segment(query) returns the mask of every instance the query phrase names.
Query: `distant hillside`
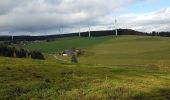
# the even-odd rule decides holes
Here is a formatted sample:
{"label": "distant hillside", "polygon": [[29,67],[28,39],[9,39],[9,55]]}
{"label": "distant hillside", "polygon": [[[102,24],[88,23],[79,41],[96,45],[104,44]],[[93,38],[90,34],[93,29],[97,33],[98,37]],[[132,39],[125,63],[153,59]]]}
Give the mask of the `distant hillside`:
{"label": "distant hillside", "polygon": [[39,50],[46,53],[54,53],[69,49],[76,48],[83,48],[81,49],[89,48],[91,47],[99,44],[109,40],[113,38],[113,37],[106,36],[104,37],[100,37],[90,38],[84,37],[86,38],[78,38],[76,37],[64,38],[49,42],[43,41],[44,42],[32,43],[26,45],[24,46],[28,49],[35,50]]}
{"label": "distant hillside", "polygon": [[29,49],[30,50],[39,50],[45,53],[49,53],[51,54],[61,52],[64,50],[66,50],[74,48],[78,48],[82,49],[86,51],[85,55],[79,58],[79,62],[81,63],[88,64],[103,64],[108,65],[106,64],[113,65],[111,64],[118,65],[140,65],[155,64],[161,62],[165,64],[170,65],[170,48],[169,50],[170,44],[170,39],[168,38],[163,37],[163,38],[159,37],[145,36],[134,36],[125,35],[121,36],[117,36],[119,37],[111,36],[98,37],[88,38],[78,38],[76,37],[59,39],[54,41],[49,42],[43,41],[42,42],[26,44],[24,47]]}
{"label": "distant hillside", "polygon": [[[13,36],[14,41],[28,41],[43,40],[58,38],[70,37],[79,36],[79,33],[69,33],[65,34],[61,34],[51,35],[33,36]],[[118,29],[118,35],[146,35],[159,36],[170,37],[170,32],[156,32],[154,31],[150,33],[136,31],[131,29]],[[115,35],[115,30],[105,30],[103,31],[92,31],[90,32],[92,37],[104,36]],[[12,37],[10,36],[0,36],[0,41],[8,41],[12,40]],[[81,32],[81,36],[83,37],[87,37],[89,36],[89,32],[88,31],[86,32]]]}
{"label": "distant hillside", "polygon": [[[77,36],[80,34],[78,33],[68,33],[66,34],[61,34],[51,35],[35,36],[15,36],[13,37],[14,41],[31,41],[40,40],[44,40],[57,38],[72,37]],[[136,30],[124,29],[118,29],[118,35],[145,35],[145,33],[144,32],[134,31]],[[91,31],[91,36],[94,37],[102,36],[115,35],[115,30],[106,30],[104,31]],[[12,40],[12,37],[10,36],[0,36],[0,41],[8,41]],[[89,32],[81,32],[81,36],[83,37],[87,37],[89,36]]]}

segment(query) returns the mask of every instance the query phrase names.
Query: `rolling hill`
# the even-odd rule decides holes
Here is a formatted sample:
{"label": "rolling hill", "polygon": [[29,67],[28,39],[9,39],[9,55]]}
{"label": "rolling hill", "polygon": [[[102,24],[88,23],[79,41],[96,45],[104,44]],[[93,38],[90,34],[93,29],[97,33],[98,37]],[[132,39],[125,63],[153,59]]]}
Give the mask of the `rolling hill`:
{"label": "rolling hill", "polygon": [[[120,36],[116,37],[112,36],[105,36],[107,37],[102,37],[82,38],[66,38],[57,40],[53,42],[47,42],[35,43],[27,45],[26,44],[26,48],[32,49],[36,49],[40,50],[45,53],[53,53],[64,50],[72,48],[81,48],[85,50],[86,54],[78,59],[80,63],[89,64],[94,64],[115,65],[143,65],[156,64],[161,62],[170,65],[170,39],[166,37],[145,36]],[[60,57],[61,58],[65,59],[66,58]]]}
{"label": "rolling hill", "polygon": [[0,99],[3,100],[63,100],[71,100],[69,99],[76,100],[74,99],[83,100],[139,100],[137,99],[144,100],[168,100],[170,97],[169,92],[170,94],[170,74],[168,70],[162,69],[154,69],[157,68],[153,66],[149,67],[126,66],[126,67],[119,66],[95,65],[76,64],[66,63],[60,61],[54,60],[48,60],[44,61],[38,60],[24,59],[8,58],[0,57]]}
{"label": "rolling hill", "polygon": [[84,56],[79,57],[79,63],[77,64],[70,63],[70,58],[66,57],[58,56],[59,58],[64,59],[69,61],[65,61],[54,59],[48,58],[45,60],[34,60],[27,58],[23,59],[0,57],[0,100],[71,100],[138,100],[170,100],[170,61],[169,38],[158,37],[138,36],[120,36],[118,37],[108,36],[105,37],[85,38],[65,38],[49,42],[32,43],[28,45],[25,45],[26,48],[42,50],[45,54],[54,54],[59,51],[60,51],[74,47],[84,49],[86,52]]}

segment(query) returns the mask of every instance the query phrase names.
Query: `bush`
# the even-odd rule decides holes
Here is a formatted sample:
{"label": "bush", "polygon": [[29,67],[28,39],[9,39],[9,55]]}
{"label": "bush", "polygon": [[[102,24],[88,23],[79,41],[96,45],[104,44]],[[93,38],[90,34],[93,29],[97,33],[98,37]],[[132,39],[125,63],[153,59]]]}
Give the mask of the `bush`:
{"label": "bush", "polygon": [[150,64],[146,65],[147,68],[151,70],[158,70],[164,72],[166,72],[170,70],[164,61],[158,61],[158,62],[154,64]]}
{"label": "bush", "polygon": [[45,59],[43,54],[41,52],[37,51],[32,51],[28,54],[30,55],[32,59],[39,59],[44,60]]}
{"label": "bush", "polygon": [[76,63],[78,63],[78,59],[77,59],[76,55],[72,55],[71,60],[71,62]]}
{"label": "bush", "polygon": [[85,53],[85,51],[81,49],[80,49],[78,50],[77,51],[77,56],[83,56]]}
{"label": "bush", "polygon": [[15,49],[15,48],[1,44],[0,47],[0,56],[9,57],[14,57]]}
{"label": "bush", "polygon": [[17,49],[15,47],[7,46],[9,45],[0,44],[0,56],[9,57],[25,58],[29,55],[30,55],[32,59],[40,59],[44,60],[45,59],[43,54],[41,52],[37,51],[33,51],[29,52],[25,49],[21,48]]}
{"label": "bush", "polygon": [[18,49],[20,50],[16,50],[16,57],[19,58],[26,58],[27,56],[27,50],[26,50],[22,48]]}
{"label": "bush", "polygon": [[47,39],[46,42],[50,42],[55,41],[55,39]]}

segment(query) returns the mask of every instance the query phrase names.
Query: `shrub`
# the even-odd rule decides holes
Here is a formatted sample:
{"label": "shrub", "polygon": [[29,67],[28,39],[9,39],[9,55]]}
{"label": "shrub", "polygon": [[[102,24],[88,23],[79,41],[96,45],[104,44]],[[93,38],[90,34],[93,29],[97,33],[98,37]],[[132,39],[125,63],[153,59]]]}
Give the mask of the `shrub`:
{"label": "shrub", "polygon": [[81,49],[80,49],[78,50],[77,51],[77,56],[83,56],[85,53],[85,51]]}
{"label": "shrub", "polygon": [[170,71],[169,70],[169,69],[165,62],[163,61],[158,61],[158,62],[154,64],[149,64],[145,66],[151,70],[158,70],[164,72]]}
{"label": "shrub", "polygon": [[50,42],[55,41],[55,39],[47,39],[46,42]]}
{"label": "shrub", "polygon": [[159,61],[157,64],[158,67],[160,71],[161,71],[165,72],[169,70],[165,62],[163,61]]}
{"label": "shrub", "polygon": [[43,54],[41,52],[37,51],[33,51],[29,52],[25,49],[21,48],[17,49],[15,47],[7,46],[9,45],[0,44],[0,56],[9,57],[25,58],[26,58],[28,54],[29,55],[30,55],[32,59],[40,59],[44,60],[45,59]]}
{"label": "shrub", "polygon": [[43,54],[39,51],[32,51],[28,54],[30,55],[32,59],[39,59],[44,60],[45,59]]}
{"label": "shrub", "polygon": [[15,48],[5,45],[1,44],[0,47],[0,56],[10,57],[14,57],[15,49]]}
{"label": "shrub", "polygon": [[76,63],[78,63],[78,59],[77,59],[76,55],[72,55],[71,60],[71,62]]}
{"label": "shrub", "polygon": [[27,56],[27,51],[25,49],[21,48],[18,50],[16,50],[15,54],[16,52],[16,57],[19,58],[26,58]]}

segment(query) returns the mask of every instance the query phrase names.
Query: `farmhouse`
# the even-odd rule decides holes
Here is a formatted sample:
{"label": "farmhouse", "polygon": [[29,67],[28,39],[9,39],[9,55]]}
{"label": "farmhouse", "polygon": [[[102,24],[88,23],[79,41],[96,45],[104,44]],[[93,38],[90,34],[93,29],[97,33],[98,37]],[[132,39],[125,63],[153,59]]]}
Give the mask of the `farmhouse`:
{"label": "farmhouse", "polygon": [[75,52],[72,50],[64,50],[63,55],[64,56],[70,56],[74,54]]}

